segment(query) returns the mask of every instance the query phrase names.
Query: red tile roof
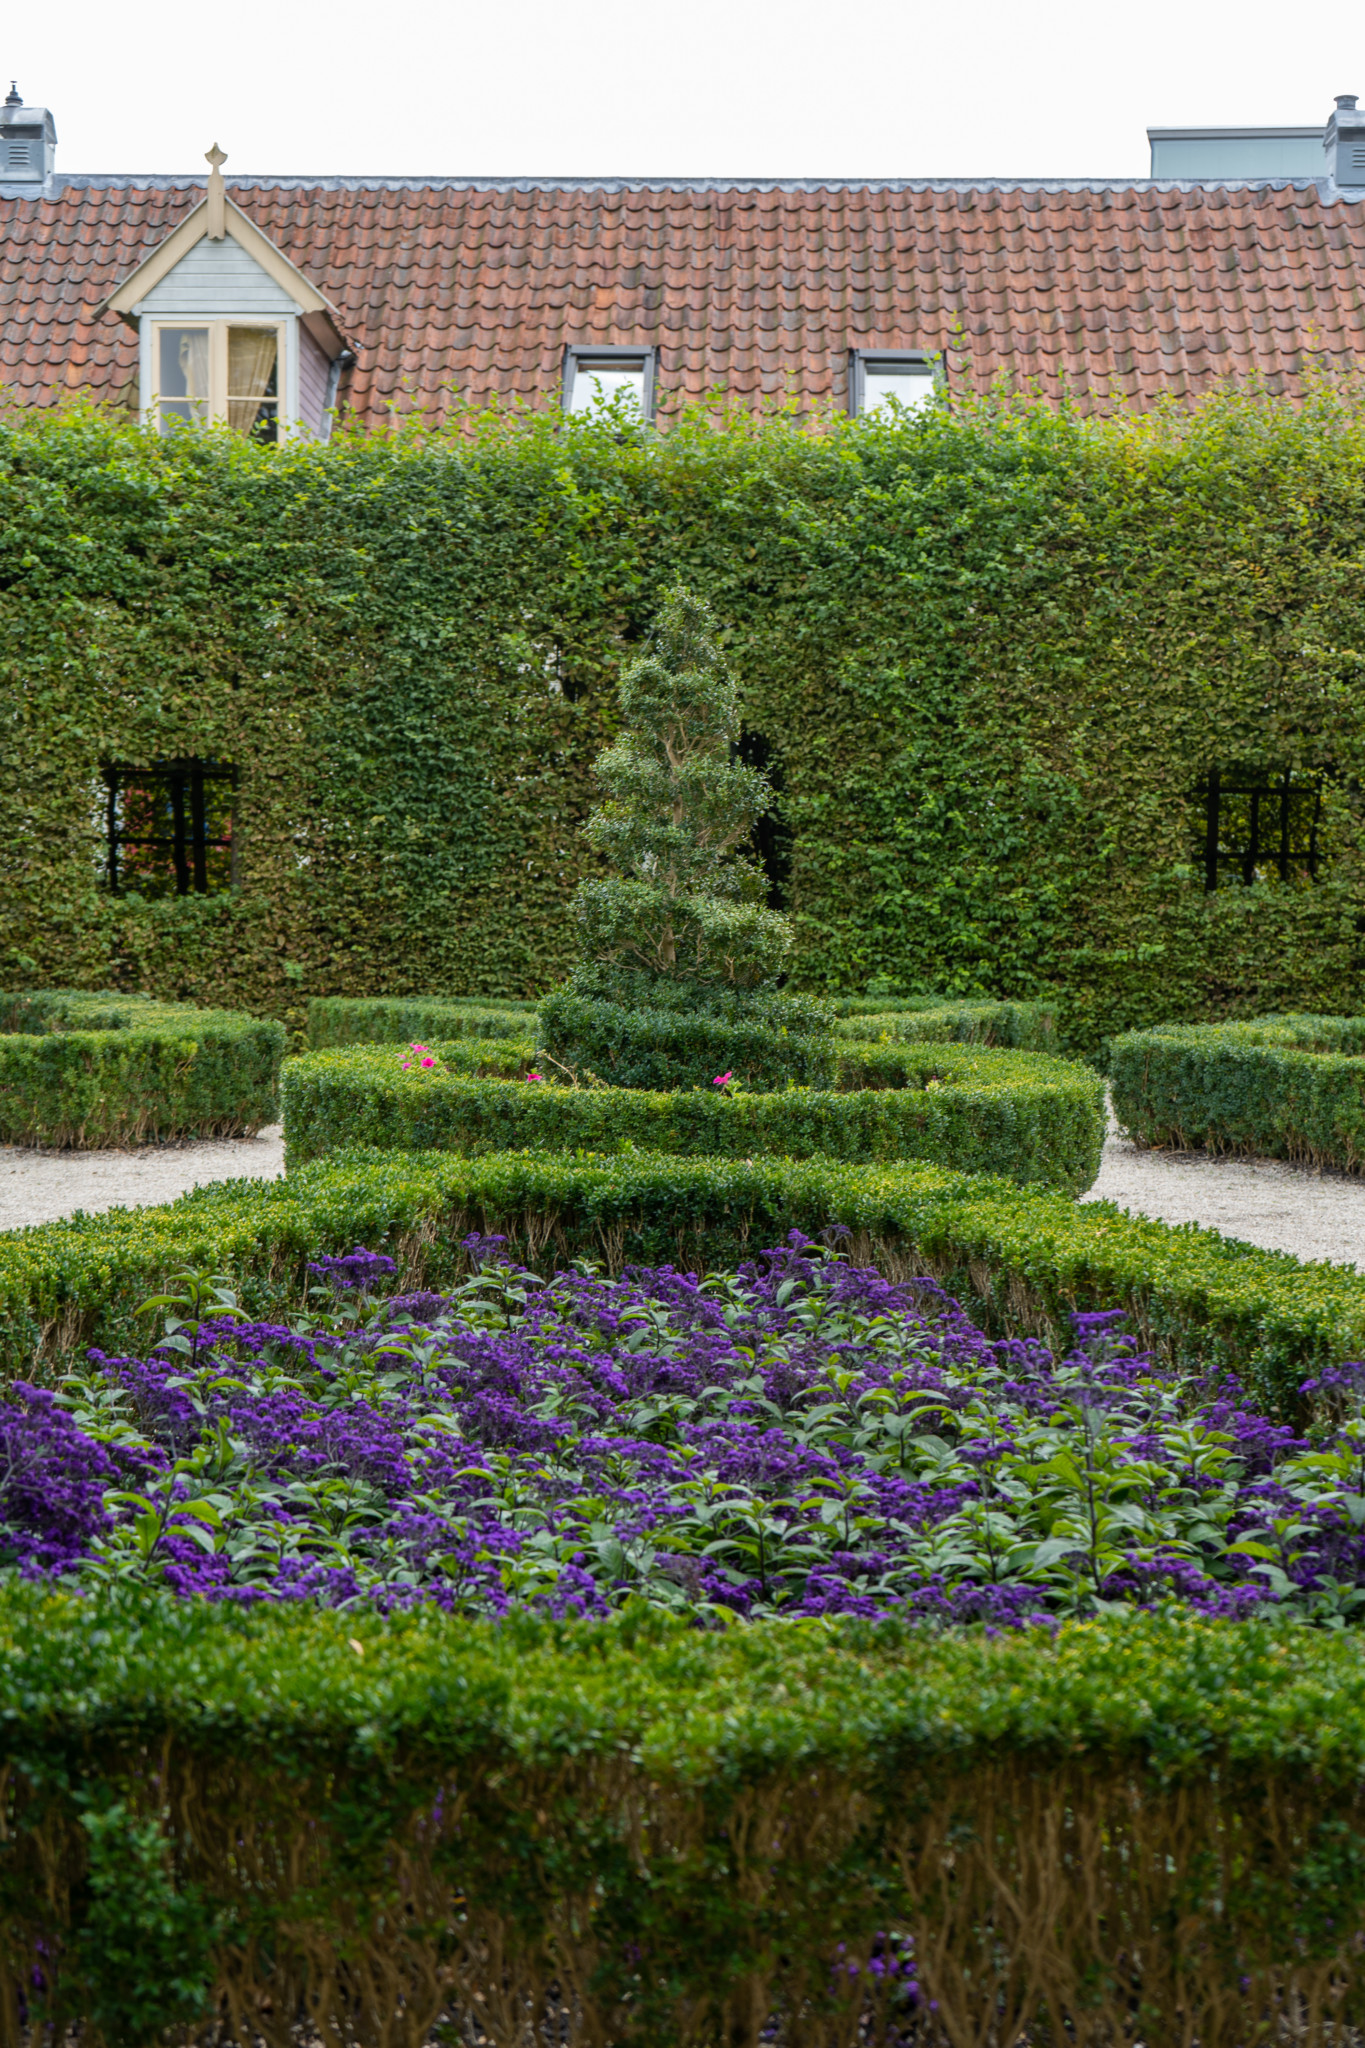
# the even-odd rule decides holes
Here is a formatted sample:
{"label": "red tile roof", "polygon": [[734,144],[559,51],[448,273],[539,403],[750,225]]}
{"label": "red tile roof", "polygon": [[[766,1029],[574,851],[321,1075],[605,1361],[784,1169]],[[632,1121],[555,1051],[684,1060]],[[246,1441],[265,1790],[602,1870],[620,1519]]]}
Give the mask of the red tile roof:
{"label": "red tile roof", "polygon": [[[803,405],[844,401],[848,348],[948,348],[950,384],[984,389],[1003,370],[1053,396],[1067,384],[1085,404],[1194,396],[1222,375],[1256,372],[1292,391],[1306,353],[1343,365],[1365,360],[1365,203],[1343,201],[1312,182],[1244,186],[774,183],[230,181],[230,196],[331,301],[358,355],[348,401],[363,418],[497,395],[557,396],[565,343],[658,345],[661,400],[723,387],[743,402],[792,396]],[[58,180],[50,198],[0,198],[0,381],[41,402],[68,388],[126,396],[136,374],[135,339],[118,317],[95,309],[202,197],[202,180]]]}

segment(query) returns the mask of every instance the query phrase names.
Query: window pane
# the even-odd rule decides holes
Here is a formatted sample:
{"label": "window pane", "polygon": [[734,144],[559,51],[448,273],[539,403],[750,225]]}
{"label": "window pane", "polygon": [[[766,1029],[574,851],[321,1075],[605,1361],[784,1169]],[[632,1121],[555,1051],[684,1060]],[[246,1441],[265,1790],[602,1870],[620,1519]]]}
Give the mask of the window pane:
{"label": "window pane", "polygon": [[157,899],[204,890],[211,893],[232,887],[232,819],[234,780],[232,770],[212,761],[191,760],[145,767],[109,767],[103,771],[108,848],[108,879],[112,888]]}
{"label": "window pane", "polygon": [[177,839],[174,794],[170,778],[120,771],[115,797],[114,820],[119,890],[160,899],[180,893],[176,855]]}
{"label": "window pane", "polygon": [[278,338],[276,330],[235,327],[228,332],[228,424],[235,431],[270,441],[276,439],[278,400]]}
{"label": "window pane", "polygon": [[205,328],[161,328],[158,333],[157,392],[160,401],[161,430],[165,433],[177,425],[206,424],[208,417],[209,381],[209,330]]}
{"label": "window pane", "polygon": [[599,405],[609,403],[620,393],[626,393],[628,402],[633,401],[633,408],[643,414],[645,367],[644,362],[624,362],[612,359],[596,362],[589,358],[580,358],[576,362],[570,395],[569,410],[574,413],[586,412]]}
{"label": "window pane", "polygon": [[863,414],[872,414],[887,407],[890,400],[909,410],[917,409],[931,401],[934,390],[934,378],[930,365],[901,365],[872,362],[865,364],[863,374]]}

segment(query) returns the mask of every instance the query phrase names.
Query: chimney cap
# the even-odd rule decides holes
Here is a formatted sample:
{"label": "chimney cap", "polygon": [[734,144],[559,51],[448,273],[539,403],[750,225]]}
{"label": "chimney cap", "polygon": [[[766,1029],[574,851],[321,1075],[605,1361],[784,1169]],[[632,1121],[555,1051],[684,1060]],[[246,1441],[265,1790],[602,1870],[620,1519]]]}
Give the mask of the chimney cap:
{"label": "chimney cap", "polygon": [[19,106],[23,104],[22,98],[17,91],[17,81],[12,80],[10,90],[5,100],[4,104],[8,106]]}
{"label": "chimney cap", "polygon": [[1352,94],[1342,94],[1336,96],[1335,103],[1337,109],[1343,111],[1353,111],[1357,110],[1358,95]]}

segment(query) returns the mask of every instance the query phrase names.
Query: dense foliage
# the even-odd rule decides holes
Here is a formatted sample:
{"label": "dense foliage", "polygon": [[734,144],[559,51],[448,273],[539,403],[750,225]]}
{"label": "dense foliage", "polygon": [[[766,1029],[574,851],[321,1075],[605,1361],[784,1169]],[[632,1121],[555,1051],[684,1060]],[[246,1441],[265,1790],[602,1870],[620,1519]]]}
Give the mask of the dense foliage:
{"label": "dense foliage", "polygon": [[1019,2038],[1234,2042],[1281,2034],[1318,2048],[1365,2024],[1358,1951],[1365,1928],[1365,1695],[1355,1632],[1202,1621],[1185,1611],[988,1634],[819,1617],[707,1630],[637,1605],[606,1622],[473,1621],[432,1607],[388,1616],[125,1596],[58,1599],[23,1587],[0,1592],[0,1762],[8,1787],[0,1871],[0,2025],[11,2048],[36,2024],[129,2048],[179,2032],[293,2048],[303,2020],[322,2040],[419,2048],[435,2036],[512,2048],[545,2037],[575,2048],[758,2048],[775,2037],[811,2048]]}
{"label": "dense foliage", "polygon": [[[855,1160],[927,1160],[947,1167],[1084,1192],[1098,1172],[1105,1120],[1103,1080],[1091,1067],[1043,1055],[954,1045],[868,1045],[839,1040],[838,1078],[844,1090],[788,1086],[772,1092],[734,1092],[734,1079],[694,1068],[686,1088],[669,1093],[637,1087],[568,1087],[526,1069],[514,1080],[474,1075],[449,1063],[439,1046],[414,1058],[410,1049],[363,1046],[314,1053],[288,1063],[282,1090],[289,1167],[349,1145],[472,1153],[516,1150],[605,1152],[636,1146],[687,1155],[750,1158],[763,1154]],[[478,1042],[459,1039],[448,1050],[456,1056]]]}
{"label": "dense foliage", "polygon": [[285,1031],[278,1022],[117,995],[46,991],[0,998],[0,1142],[90,1149],[185,1137],[250,1135],[277,1116]]}
{"label": "dense foliage", "polygon": [[1183,1372],[1234,1370],[1264,1411],[1295,1421],[1304,1379],[1365,1354],[1365,1275],[1233,1243],[1208,1230],[1169,1226],[1063,1196],[924,1165],[840,1165],[828,1160],[701,1159],[638,1151],[611,1156],[354,1152],[329,1155],[274,1183],[219,1183],[163,1207],[79,1217],[0,1236],[0,1360],[8,1376],[30,1379],[96,1344],[112,1353],[146,1343],[136,1306],[170,1275],[188,1267],[231,1272],[251,1315],[275,1321],[303,1304],[307,1262],[359,1242],[396,1258],[403,1287],[441,1289],[461,1277],[467,1262],[460,1243],[468,1232],[504,1234],[514,1255],[541,1272],[593,1257],[617,1274],[627,1260],[697,1272],[735,1264],[796,1226],[812,1236],[847,1228],[849,1256],[897,1278],[930,1273],[1000,1333],[1034,1334],[1063,1346],[1074,1310],[1126,1309],[1142,1344]]}
{"label": "dense foliage", "polygon": [[838,1060],[829,1005],[817,998],[762,989],[709,986],[617,967],[580,967],[569,980],[550,992],[539,1005],[538,1043],[559,1078],[588,1079],[626,1088],[668,1090],[705,1088],[723,1073],[740,1086],[767,1089],[792,1085],[829,1086],[834,1082]]}
{"label": "dense foliage", "polygon": [[837,1005],[836,1032],[865,1041],[884,1037],[901,1043],[957,1041],[1013,1047],[1023,1050],[1053,1052],[1058,1049],[1055,1010],[1046,1004],[987,1000],[947,1002],[940,998],[922,998],[913,1004],[885,1005],[885,998],[848,999]]}
{"label": "dense foliage", "polygon": [[520,1039],[534,1034],[535,1020],[532,1004],[504,998],[480,1002],[433,998],[313,997],[307,1005],[306,1043],[313,1048],[363,1042],[406,1043],[414,1039],[499,1038]]}
{"label": "dense foliage", "polygon": [[768,882],[758,858],[742,851],[759,816],[773,808],[773,788],[762,771],[736,758],[741,735],[740,691],[716,644],[716,623],[704,601],[679,587],[668,592],[652,633],[653,648],[626,667],[618,686],[623,730],[594,763],[594,777],[606,796],[587,820],[584,837],[615,872],[580,884],[573,903],[584,966],[602,965],[679,983],[745,990],[760,986],[788,965],[794,936],[790,920],[767,906]]}
{"label": "dense foliage", "polygon": [[1110,1049],[1115,1114],[1139,1145],[1205,1148],[1211,1151],[1288,1158],[1314,1166],[1361,1172],[1365,1166],[1365,1018],[1289,1015],[1224,1025],[1169,1027],[1119,1036]]}
{"label": "dense foliage", "polygon": [[[658,437],[586,420],[493,422],[442,438],[337,439],[326,448],[257,449],[231,436],[162,441],[83,412],[0,427],[0,839],[10,856],[0,913],[0,977],[7,984],[115,985],[287,1015],[297,1028],[310,994],[542,991],[571,966],[570,896],[597,862],[577,830],[591,809],[591,763],[618,728],[617,682],[679,578],[713,605],[725,657],[744,682],[744,760],[765,763],[781,802],[759,833],[771,884],[797,921],[796,975],[811,988],[1057,996],[1071,1043],[1161,1019],[1331,1006],[1360,973],[1365,610],[1365,407],[1350,383],[1316,389],[1300,408],[1252,392],[1223,396],[1190,414],[1089,420],[1041,406],[956,403],[901,424],[676,423]],[[236,767],[237,892],[153,901],[100,890],[99,764],[194,755]],[[1196,784],[1210,764],[1323,778],[1318,884],[1263,877],[1205,893]]]}
{"label": "dense foliage", "polygon": [[362,1249],[315,1262],[312,1311],[279,1325],[245,1320],[231,1295],[194,1284],[173,1301],[168,1337],[141,1358],[97,1352],[53,1394],[16,1382],[0,1402],[0,1569],[76,1575],[85,1586],[128,1580],[216,1598],[437,1603],[475,1613],[531,1604],[557,1616],[604,1613],[633,1595],[692,1614],[884,1613],[1011,1623],[1179,1599],[1208,1614],[1239,1617],[1268,1602],[1312,1620],[1355,1621],[1365,1601],[1365,1364],[1336,1368],[1308,1386],[1329,1396],[1308,1438],[1257,1413],[1230,1374],[1182,1380],[1134,1349],[1111,1312],[1076,1317],[1073,1349],[1060,1360],[1035,1341],[989,1341],[931,1281],[893,1282],[833,1258],[794,1233],[790,1244],[722,1276],[635,1269],[614,1281],[577,1269],[542,1279],[476,1238],[464,1247],[479,1270],[454,1293],[364,1301],[395,1264]]}

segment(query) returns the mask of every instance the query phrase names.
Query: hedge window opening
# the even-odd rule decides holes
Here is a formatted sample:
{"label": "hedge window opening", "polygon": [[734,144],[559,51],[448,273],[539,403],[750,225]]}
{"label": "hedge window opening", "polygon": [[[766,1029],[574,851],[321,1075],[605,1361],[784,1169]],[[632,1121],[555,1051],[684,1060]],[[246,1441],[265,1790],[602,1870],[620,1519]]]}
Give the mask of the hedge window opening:
{"label": "hedge window opening", "polygon": [[1201,783],[1197,857],[1204,870],[1206,893],[1239,880],[1244,885],[1277,877],[1281,882],[1318,880],[1322,856],[1319,838],[1323,780],[1284,772],[1211,770]]}
{"label": "hedge window opening", "polygon": [[117,763],[104,767],[108,889],[117,894],[132,892],[149,898],[218,893],[230,889],[235,883],[233,820],[234,768],[209,760],[176,760],[140,767]]}

